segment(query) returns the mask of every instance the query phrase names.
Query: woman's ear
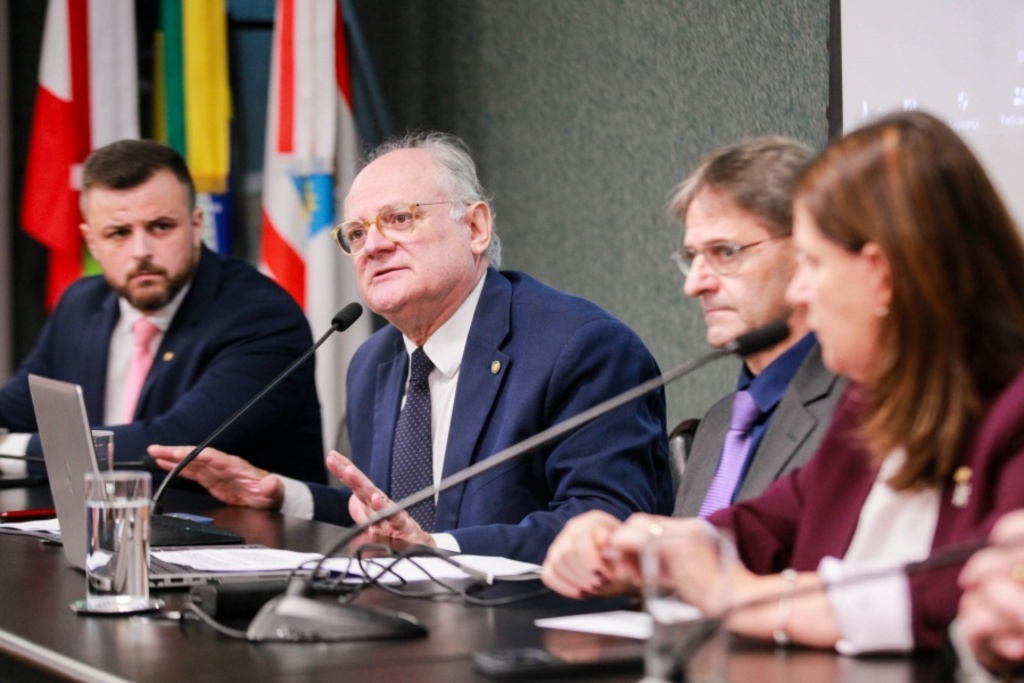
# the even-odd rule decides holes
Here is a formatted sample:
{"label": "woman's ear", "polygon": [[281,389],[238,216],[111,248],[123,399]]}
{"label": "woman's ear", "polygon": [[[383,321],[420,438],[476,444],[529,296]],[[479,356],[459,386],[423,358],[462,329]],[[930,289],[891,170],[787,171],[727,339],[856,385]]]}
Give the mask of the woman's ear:
{"label": "woman's ear", "polygon": [[888,309],[891,303],[892,295],[892,274],[888,260],[877,243],[869,242],[862,247],[860,254],[866,268],[868,276],[867,281],[869,286],[867,291],[873,296],[876,306]]}

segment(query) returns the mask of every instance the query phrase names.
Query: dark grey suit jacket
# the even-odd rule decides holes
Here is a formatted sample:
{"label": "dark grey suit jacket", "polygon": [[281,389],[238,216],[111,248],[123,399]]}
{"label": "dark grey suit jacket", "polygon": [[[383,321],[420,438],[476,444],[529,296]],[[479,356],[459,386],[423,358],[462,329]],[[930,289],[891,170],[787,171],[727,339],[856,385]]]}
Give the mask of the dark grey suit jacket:
{"label": "dark grey suit jacket", "polygon": [[[830,422],[832,413],[846,382],[823,367],[820,346],[815,344],[795,374],[775,411],[768,428],[749,467],[736,500],[741,500],[757,496],[773,481],[806,462],[816,450]],[[678,485],[673,517],[695,516],[698,512],[715,473],[730,420],[733,394],[729,394],[712,406],[700,423]]]}

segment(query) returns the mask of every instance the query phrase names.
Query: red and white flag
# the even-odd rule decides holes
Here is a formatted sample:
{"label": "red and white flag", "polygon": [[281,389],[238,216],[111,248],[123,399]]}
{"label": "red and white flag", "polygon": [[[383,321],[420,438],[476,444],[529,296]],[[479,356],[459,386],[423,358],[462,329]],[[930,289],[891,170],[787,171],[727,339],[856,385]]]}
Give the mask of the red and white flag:
{"label": "red and white flag", "polygon": [[[271,68],[263,183],[263,221],[261,237],[262,266],[304,307],[315,337],[328,330],[333,316],[343,305],[358,298],[353,263],[332,241],[329,233],[340,218],[342,203],[354,176],[358,157],[358,144],[353,116],[347,54],[341,12],[337,0],[279,0],[276,9]],[[317,384],[323,418],[326,447],[335,445],[336,431],[344,406],[344,371],[356,348],[371,333],[370,315],[365,315],[353,327],[321,348],[317,357]]]}
{"label": "red and white flag", "polygon": [[53,308],[65,288],[82,274],[83,244],[80,232],[79,191],[80,167],[87,155],[94,149],[119,139],[139,137],[134,0],[52,0],[48,3],[35,108],[30,140],[22,206],[22,228],[50,251],[46,296],[47,311]]}

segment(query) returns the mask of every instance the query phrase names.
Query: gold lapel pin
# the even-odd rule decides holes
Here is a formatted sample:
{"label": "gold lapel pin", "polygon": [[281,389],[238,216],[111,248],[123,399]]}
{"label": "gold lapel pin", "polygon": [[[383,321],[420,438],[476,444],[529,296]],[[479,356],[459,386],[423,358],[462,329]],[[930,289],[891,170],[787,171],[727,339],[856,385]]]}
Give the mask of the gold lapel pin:
{"label": "gold lapel pin", "polygon": [[951,502],[954,507],[961,508],[965,508],[970,500],[971,490],[971,480],[973,473],[970,467],[965,466],[961,466],[953,473],[954,488]]}
{"label": "gold lapel pin", "polygon": [[490,369],[493,374],[498,374],[501,369],[501,362],[497,360],[493,360],[491,364]]}
{"label": "gold lapel pin", "polygon": [[167,351],[163,354],[162,359],[164,362],[169,361],[173,359],[175,355],[173,351]]}

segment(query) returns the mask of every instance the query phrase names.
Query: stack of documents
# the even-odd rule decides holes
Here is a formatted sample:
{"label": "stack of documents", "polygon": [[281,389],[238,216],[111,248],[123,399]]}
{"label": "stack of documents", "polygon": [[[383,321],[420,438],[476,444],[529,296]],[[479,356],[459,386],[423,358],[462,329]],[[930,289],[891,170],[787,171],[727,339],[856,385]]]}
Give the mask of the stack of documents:
{"label": "stack of documents", "polygon": [[58,520],[55,517],[50,519],[35,520],[18,522],[6,522],[0,523],[0,532],[21,535],[26,535],[41,538],[45,540],[60,540],[60,532]]}
{"label": "stack of documents", "polygon": [[[351,581],[358,582],[370,579],[389,584],[397,584],[435,579],[448,580],[475,578],[486,582],[540,579],[541,566],[500,557],[458,554],[449,557],[421,556],[402,558],[380,557],[357,559],[347,557],[329,558],[322,565],[323,569],[335,575],[350,577]],[[244,571],[261,572],[296,569],[310,570],[323,556],[317,553],[303,553],[257,546],[198,546],[180,549],[151,549],[151,555],[163,561],[201,571]],[[55,540],[59,539],[59,526],[57,518],[0,524],[0,532],[20,534]]]}
{"label": "stack of documents", "polygon": [[[445,580],[474,578],[492,583],[496,580],[527,580],[540,578],[541,566],[499,557],[472,555],[454,555],[449,557],[421,556],[404,558],[378,557],[358,560],[348,557],[328,558],[321,568],[333,574],[350,577],[352,581],[376,580],[383,583],[396,584],[436,579]],[[322,556],[316,553],[303,553],[259,547],[203,547],[178,550],[168,549],[152,550],[151,554],[161,560],[203,571],[272,571],[299,568],[310,570]]]}

